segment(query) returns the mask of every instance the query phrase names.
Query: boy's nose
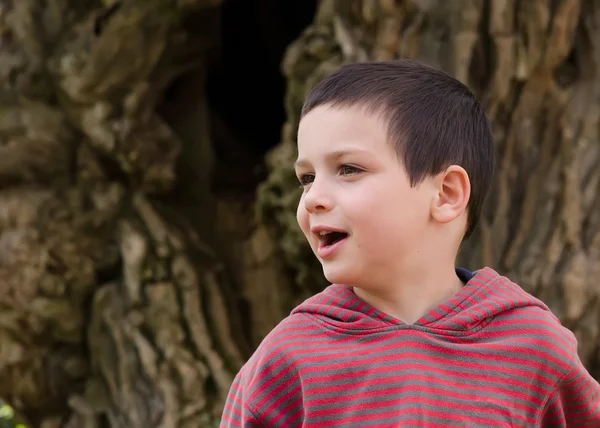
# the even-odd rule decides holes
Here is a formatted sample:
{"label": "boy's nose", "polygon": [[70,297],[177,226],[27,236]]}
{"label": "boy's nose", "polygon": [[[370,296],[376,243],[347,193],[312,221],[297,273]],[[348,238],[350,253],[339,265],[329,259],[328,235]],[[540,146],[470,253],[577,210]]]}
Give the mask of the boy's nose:
{"label": "boy's nose", "polygon": [[306,192],[304,198],[304,204],[306,209],[310,212],[327,211],[331,209],[333,203],[330,192],[326,188],[326,184],[319,182],[319,183],[315,180],[310,187]]}

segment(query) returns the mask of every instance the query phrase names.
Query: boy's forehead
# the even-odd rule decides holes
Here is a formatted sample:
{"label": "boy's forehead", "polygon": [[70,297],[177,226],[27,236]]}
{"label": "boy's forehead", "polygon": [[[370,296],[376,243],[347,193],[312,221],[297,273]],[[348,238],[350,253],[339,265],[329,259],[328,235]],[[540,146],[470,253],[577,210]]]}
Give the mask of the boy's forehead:
{"label": "boy's forehead", "polygon": [[299,123],[297,140],[299,157],[303,157],[302,153],[332,153],[329,155],[339,157],[346,154],[361,152],[365,153],[377,151],[384,148],[384,143],[387,139],[387,130],[379,119],[373,115],[366,114],[363,109],[350,107],[336,108],[338,107],[319,106],[305,115]]}

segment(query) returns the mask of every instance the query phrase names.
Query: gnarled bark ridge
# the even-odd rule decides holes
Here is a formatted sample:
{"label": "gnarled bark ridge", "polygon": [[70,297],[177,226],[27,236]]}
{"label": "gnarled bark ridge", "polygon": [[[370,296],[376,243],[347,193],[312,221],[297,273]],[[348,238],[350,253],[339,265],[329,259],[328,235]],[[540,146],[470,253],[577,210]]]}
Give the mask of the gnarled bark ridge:
{"label": "gnarled bark ridge", "polygon": [[[202,77],[218,38],[218,0],[105,2],[56,0],[43,3],[22,0],[2,3],[3,49],[0,54],[2,95],[0,178],[0,275],[2,279],[1,310],[0,395],[26,416],[33,427],[206,427],[218,419],[222,399],[232,379],[232,371],[244,361],[233,339],[221,291],[227,281],[204,228],[196,227],[176,203],[169,207],[159,201],[178,190],[177,161],[185,155],[207,171],[184,184],[196,190],[189,204],[203,202],[199,215],[209,219],[216,204],[210,204],[209,185],[211,151]],[[193,71],[201,89],[193,93],[198,99],[170,124],[157,111],[166,89],[176,78]],[[192,122],[200,126],[190,135],[182,130]]]}

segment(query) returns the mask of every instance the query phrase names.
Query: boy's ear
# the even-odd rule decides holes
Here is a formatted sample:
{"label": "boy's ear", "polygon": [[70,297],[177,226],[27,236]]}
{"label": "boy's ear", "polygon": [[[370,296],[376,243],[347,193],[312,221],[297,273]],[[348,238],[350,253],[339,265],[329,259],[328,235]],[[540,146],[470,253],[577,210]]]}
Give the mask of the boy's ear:
{"label": "boy's ear", "polygon": [[436,182],[436,194],[432,204],[432,215],[435,220],[440,223],[448,223],[462,215],[466,211],[471,192],[470,181],[467,172],[461,167],[457,165],[452,165],[438,175]]}

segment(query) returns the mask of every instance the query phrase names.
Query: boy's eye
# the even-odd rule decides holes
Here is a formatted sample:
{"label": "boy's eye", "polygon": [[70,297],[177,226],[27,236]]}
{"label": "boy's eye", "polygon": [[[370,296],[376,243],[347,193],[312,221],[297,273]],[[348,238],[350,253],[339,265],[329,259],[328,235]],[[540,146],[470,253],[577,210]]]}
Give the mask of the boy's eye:
{"label": "boy's eye", "polygon": [[340,172],[344,175],[352,175],[360,172],[362,171],[358,168],[351,165],[342,165],[340,168]]}
{"label": "boy's eye", "polygon": [[313,182],[314,180],[314,175],[312,174],[303,174],[298,178],[301,185],[301,186],[305,186]]}
{"label": "boy's eye", "polygon": [[[339,168],[339,172],[341,175],[348,176],[355,175],[363,171],[359,168],[351,165],[341,165]],[[314,181],[315,177],[314,173],[306,173],[302,174],[298,177],[301,187],[304,187],[310,184]]]}

